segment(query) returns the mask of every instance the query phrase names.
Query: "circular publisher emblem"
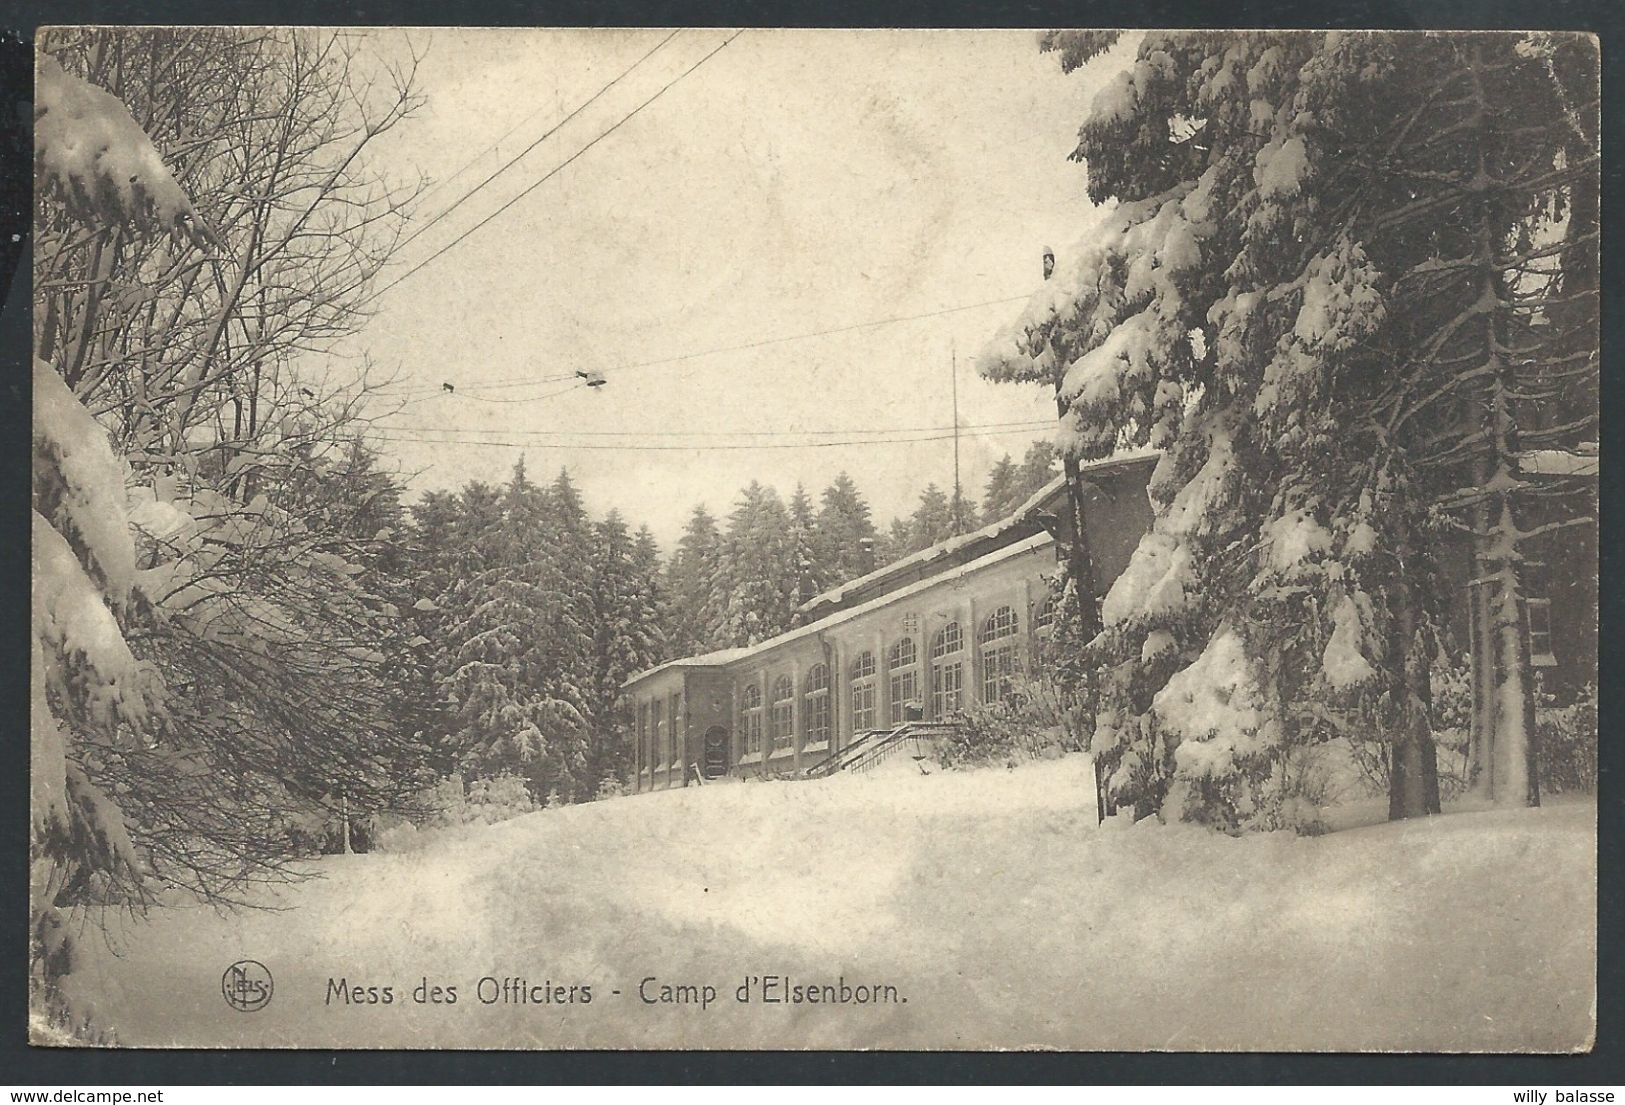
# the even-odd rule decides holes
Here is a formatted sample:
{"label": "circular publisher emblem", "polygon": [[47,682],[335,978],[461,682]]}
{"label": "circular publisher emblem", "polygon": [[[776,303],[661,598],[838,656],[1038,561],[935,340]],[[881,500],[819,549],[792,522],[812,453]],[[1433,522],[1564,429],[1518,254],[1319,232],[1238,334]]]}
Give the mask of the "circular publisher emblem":
{"label": "circular publisher emblem", "polygon": [[270,971],[260,962],[250,959],[236,962],[226,969],[222,977],[222,992],[226,1002],[234,1009],[245,1012],[254,1012],[264,1008],[270,1002],[274,987]]}

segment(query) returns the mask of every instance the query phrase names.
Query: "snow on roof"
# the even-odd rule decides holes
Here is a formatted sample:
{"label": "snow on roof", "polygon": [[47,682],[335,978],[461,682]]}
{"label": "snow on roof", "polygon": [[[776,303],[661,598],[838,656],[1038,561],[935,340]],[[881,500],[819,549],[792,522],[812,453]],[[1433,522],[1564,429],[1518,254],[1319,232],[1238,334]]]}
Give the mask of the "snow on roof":
{"label": "snow on roof", "polygon": [[[1053,478],[1010,514],[969,533],[953,536],[816,595],[797,608],[804,613],[833,601],[839,601],[867,585],[914,566],[952,554],[977,541],[995,537],[1023,521],[1046,499],[1062,487],[1066,478],[1062,475]],[[1137,460],[1160,455],[1160,450],[1138,449],[1124,452],[1080,466],[1080,474],[1099,471]]]}
{"label": "snow on roof", "polygon": [[1039,533],[994,551],[951,570],[885,593],[856,606],[835,612],[823,618],[753,645],[722,650],[697,656],[668,661],[630,677],[621,686],[628,687],[666,670],[679,667],[716,666],[743,659],[818,633],[867,613],[918,594],[946,580],[960,577],[1053,543],[1054,539],[1049,533]]}
{"label": "snow on roof", "polygon": [[1551,449],[1522,452],[1519,456],[1519,465],[1523,472],[1530,474],[1564,476],[1597,476],[1599,472],[1599,456],[1594,452],[1588,453]]}
{"label": "snow on roof", "polygon": [[635,674],[623,682],[622,687],[627,686],[663,671],[676,668],[720,666],[743,657],[752,650],[748,647],[733,647],[690,656],[672,659]]}

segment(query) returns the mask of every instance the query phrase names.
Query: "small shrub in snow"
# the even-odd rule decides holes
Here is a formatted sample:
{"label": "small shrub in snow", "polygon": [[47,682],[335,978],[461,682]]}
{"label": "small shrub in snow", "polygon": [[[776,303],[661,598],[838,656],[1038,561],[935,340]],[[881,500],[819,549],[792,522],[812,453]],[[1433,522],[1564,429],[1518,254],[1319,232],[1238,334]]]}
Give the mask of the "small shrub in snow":
{"label": "small shrub in snow", "polygon": [[[1431,716],[1437,760],[1437,771],[1441,800],[1452,800],[1464,794],[1469,786],[1468,764],[1473,689],[1470,669],[1465,659],[1458,660],[1442,653],[1431,670],[1432,711]],[[1359,769],[1361,787],[1373,794],[1387,793],[1390,783],[1390,744],[1385,731],[1380,702],[1369,698],[1357,701],[1354,707],[1345,711],[1329,711],[1326,716],[1337,736],[1347,742],[1350,761]]]}
{"label": "small shrub in snow", "polygon": [[380,828],[375,837],[375,849],[380,852],[396,854],[411,852],[421,849],[427,842],[429,834],[419,832],[416,826],[408,821],[399,821]]}
{"label": "small shrub in snow", "polygon": [[390,821],[381,826],[378,837],[380,849],[387,851],[409,850],[416,845],[407,831],[477,824],[492,824],[532,812],[536,807],[524,778],[510,773],[464,781],[463,776],[453,774],[420,796],[419,806],[435,812],[419,825]]}
{"label": "small shrub in snow", "polygon": [[517,775],[504,774],[493,777],[473,780],[469,783],[463,809],[462,822],[492,824],[531,812],[536,808],[525,780]]}
{"label": "small shrub in snow", "polygon": [[990,704],[972,704],[957,715],[958,726],[938,742],[936,754],[944,767],[984,765],[999,762],[1008,766],[1062,752],[1083,750],[1083,741],[1078,737],[1076,726],[1081,710],[1072,706],[1069,698],[1051,681],[1017,675],[1010,699]]}
{"label": "small shrub in snow", "polygon": [[1551,793],[1596,793],[1598,778],[1598,731],[1596,686],[1587,684],[1572,702],[1559,707],[1554,696],[1544,690],[1539,693],[1537,715],[1539,771],[1541,790]]}

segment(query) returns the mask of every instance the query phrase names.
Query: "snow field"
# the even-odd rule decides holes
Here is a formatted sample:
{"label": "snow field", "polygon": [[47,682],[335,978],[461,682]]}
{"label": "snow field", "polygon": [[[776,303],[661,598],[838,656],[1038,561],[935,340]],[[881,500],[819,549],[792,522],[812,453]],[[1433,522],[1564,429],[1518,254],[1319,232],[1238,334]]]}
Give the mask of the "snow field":
{"label": "snow field", "polygon": [[[333,857],[317,864],[326,878],[280,892],[281,911],[222,916],[197,905],[161,911],[120,934],[121,957],[89,940],[94,963],[72,979],[126,1044],[526,1047],[924,1047],[943,1048],[1564,1050],[1585,1046],[1593,1029],[1595,924],[1595,805],[1582,802],[1535,810],[1472,812],[1304,838],[1281,833],[1232,838],[1189,826],[1095,824],[1088,759],[1072,756],[1017,768],[919,775],[911,763],[883,773],[807,782],[714,785],[543,811],[497,825],[451,830],[411,854]],[[733,995],[747,975],[789,975],[792,983],[894,984],[907,1003],[833,1006],[738,1004]],[[474,994],[481,977],[592,986],[591,1004],[483,1005]],[[247,956],[267,964],[277,980],[273,1003],[257,1014],[229,1010],[218,991],[225,965]],[[643,1004],[637,988],[646,977],[661,985],[713,985],[720,996],[711,1006]],[[351,985],[394,987],[392,1006],[324,1004],[328,979],[342,977]],[[418,1005],[410,992],[421,979],[459,989],[456,1006]]]}

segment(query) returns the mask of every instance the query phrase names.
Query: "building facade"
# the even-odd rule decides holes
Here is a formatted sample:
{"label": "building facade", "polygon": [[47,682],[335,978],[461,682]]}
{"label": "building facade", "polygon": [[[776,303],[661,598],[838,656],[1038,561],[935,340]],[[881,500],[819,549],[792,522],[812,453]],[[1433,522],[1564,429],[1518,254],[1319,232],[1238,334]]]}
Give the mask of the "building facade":
{"label": "building facade", "polygon": [[[969,705],[1003,698],[1053,620],[1049,583],[1069,535],[1064,486],[1058,478],[1007,518],[915,554],[811,599],[799,611],[807,624],[759,644],[670,661],[633,677],[625,686],[634,714],[634,789],[639,792],[687,785],[701,778],[789,775],[811,767],[867,734],[912,720],[940,721]],[[1091,490],[1087,524],[1102,594],[1122,571],[1152,516],[1146,486],[1157,456],[1135,455],[1084,466]]]}
{"label": "building facade", "polygon": [[[811,599],[799,609],[805,625],[759,644],[673,660],[636,675],[624,685],[634,713],[634,791],[641,792],[682,786],[706,779],[792,775],[811,768],[873,732],[890,730],[907,721],[942,722],[963,706],[1000,700],[1053,621],[1049,586],[1070,536],[1065,486],[1058,478],[1006,519],[916,553]],[[1530,509],[1535,521],[1577,519],[1530,540],[1525,552],[1531,650],[1545,686],[1562,701],[1596,678],[1597,546],[1593,490],[1589,505],[1542,499]],[[1146,488],[1158,456],[1141,453],[1082,466],[1087,534],[1101,597],[1121,574],[1153,516]],[[1472,635],[1470,557],[1466,544],[1446,550],[1445,575],[1454,596],[1446,619],[1460,653]],[[1595,489],[1596,457],[1568,456],[1559,475]],[[1541,473],[1532,453],[1528,465],[1533,476]]]}

